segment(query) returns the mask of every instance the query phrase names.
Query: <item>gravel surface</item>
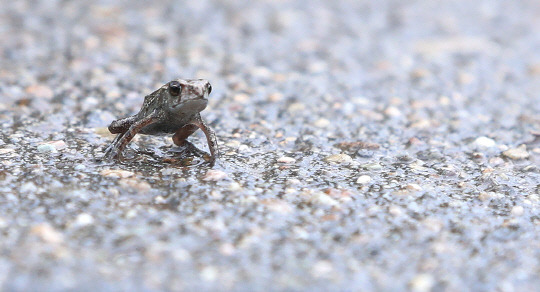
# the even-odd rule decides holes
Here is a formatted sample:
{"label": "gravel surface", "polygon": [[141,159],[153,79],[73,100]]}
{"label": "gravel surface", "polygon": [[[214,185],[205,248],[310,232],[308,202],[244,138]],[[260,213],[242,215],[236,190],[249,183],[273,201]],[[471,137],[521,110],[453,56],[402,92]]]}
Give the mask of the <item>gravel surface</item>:
{"label": "gravel surface", "polygon": [[[266,291],[270,290],[399,291],[540,291],[540,33],[540,6],[538,1],[217,1],[125,1],[3,1],[0,11],[0,290],[81,290],[85,291],[194,290]],[[104,149],[114,138],[106,129],[112,120],[138,112],[144,96],[175,78],[205,78],[214,85],[208,108],[202,114],[217,132],[221,157],[212,169],[199,156],[186,163],[173,163],[178,150],[169,137],[137,136],[125,153],[130,159],[123,163],[101,163]],[[200,130],[190,141],[203,150],[208,150]]]}

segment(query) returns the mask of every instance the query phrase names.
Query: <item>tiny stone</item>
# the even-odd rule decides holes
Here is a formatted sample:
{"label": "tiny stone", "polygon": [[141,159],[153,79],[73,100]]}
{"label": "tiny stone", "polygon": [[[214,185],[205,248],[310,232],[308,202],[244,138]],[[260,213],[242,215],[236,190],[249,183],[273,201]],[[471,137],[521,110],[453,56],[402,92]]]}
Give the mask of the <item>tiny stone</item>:
{"label": "tiny stone", "polygon": [[268,100],[273,101],[271,102],[276,102],[282,100],[283,98],[283,94],[279,93],[273,93],[268,96]]}
{"label": "tiny stone", "polygon": [[40,238],[45,242],[52,243],[61,243],[63,240],[63,235],[52,227],[50,224],[46,223],[40,223],[40,224],[33,226],[30,231],[31,233],[36,235]]}
{"label": "tiny stone", "polygon": [[219,170],[215,170],[211,169],[212,170],[208,170],[204,177],[203,176],[202,180],[207,181],[219,181],[224,179],[227,178],[227,174],[224,172]]}
{"label": "tiny stone", "polygon": [[166,203],[166,199],[163,196],[159,195],[154,198],[154,202],[157,204],[162,204]]}
{"label": "tiny stone", "polygon": [[293,103],[288,107],[288,111],[293,112],[303,111],[305,109],[305,105],[301,103]]}
{"label": "tiny stone", "polygon": [[284,156],[277,159],[277,161],[278,163],[291,164],[296,162],[296,159],[289,157]]}
{"label": "tiny stone", "polygon": [[37,191],[37,188],[35,184],[31,182],[26,182],[28,183],[25,183],[21,186],[20,191],[22,193],[32,193]]}
{"label": "tiny stone", "polygon": [[26,93],[32,96],[33,97],[47,99],[51,99],[54,95],[54,94],[50,87],[43,85],[34,85],[30,86],[25,89]]}
{"label": "tiny stone", "polygon": [[137,210],[133,209],[131,209],[125,214],[125,218],[130,219],[135,218],[137,215]]}
{"label": "tiny stone", "polygon": [[228,256],[232,255],[236,251],[235,246],[229,243],[222,243],[219,248],[219,252],[223,255]]}
{"label": "tiny stone", "polygon": [[14,149],[10,148],[3,148],[1,149],[0,150],[0,155],[9,153],[14,151]]}
{"label": "tiny stone", "polygon": [[361,166],[364,168],[370,170],[380,170],[382,169],[382,165],[381,165],[377,163],[370,163],[372,164],[368,164]]}
{"label": "tiny stone", "polygon": [[404,212],[403,211],[400,207],[396,206],[390,206],[389,209],[389,213],[394,216],[397,217],[402,216]]}
{"label": "tiny stone", "polygon": [[350,163],[353,161],[351,157],[349,155],[345,154],[334,154],[336,155],[331,155],[324,158],[324,161],[332,163]]}
{"label": "tiny stone", "polygon": [[37,149],[38,151],[44,153],[57,153],[57,149],[51,144],[42,144],[37,147]]}
{"label": "tiny stone", "polygon": [[371,177],[367,175],[363,175],[359,177],[356,181],[357,184],[369,184],[367,183],[371,182]]}
{"label": "tiny stone", "polygon": [[75,166],[74,169],[80,171],[86,169],[86,166],[82,164],[79,164]]}
{"label": "tiny stone", "polygon": [[392,106],[389,106],[384,112],[387,116],[394,117],[398,117],[402,115],[401,111],[396,107]]}
{"label": "tiny stone", "polygon": [[315,122],[314,124],[316,127],[323,128],[327,127],[331,123],[328,119],[322,118],[321,118],[316,121]]}
{"label": "tiny stone", "polygon": [[120,185],[124,188],[129,188],[138,191],[142,192],[146,192],[150,190],[151,188],[150,184],[145,181],[134,178],[126,178],[128,179],[124,179],[120,180]]}
{"label": "tiny stone", "polygon": [[124,178],[130,177],[134,175],[134,173],[130,171],[123,170],[117,169],[105,169],[100,172],[100,174],[103,176],[109,177]]}
{"label": "tiny stone", "polygon": [[527,151],[526,145],[522,144],[524,145],[519,146],[519,147],[507,150],[503,152],[503,155],[513,160],[516,160],[525,159],[529,157],[529,153]]}
{"label": "tiny stone", "polygon": [[234,140],[230,141],[225,144],[227,147],[233,148],[237,148],[241,145],[240,141]]}
{"label": "tiny stone", "polygon": [[94,219],[90,214],[84,213],[82,213],[78,215],[75,220],[74,225],[79,226],[86,226],[90,225],[94,223]]}
{"label": "tiny stone", "polygon": [[426,292],[431,291],[435,282],[432,275],[426,274],[418,274],[411,280],[410,285],[411,290],[417,292]]}
{"label": "tiny stone", "polygon": [[232,182],[231,184],[230,182],[228,189],[231,191],[238,191],[242,190],[242,186],[237,182]]}
{"label": "tiny stone", "polygon": [[496,146],[496,142],[494,140],[484,136],[480,137],[479,136],[476,140],[475,138],[474,145],[478,148],[490,148]]}
{"label": "tiny stone", "polygon": [[422,187],[420,185],[416,184],[409,184],[405,187],[409,190],[417,191],[421,191],[422,189]]}
{"label": "tiny stone", "polygon": [[239,94],[238,94],[233,97],[234,101],[241,103],[246,103],[248,102],[250,98],[249,95],[245,94],[246,93],[241,93]]}
{"label": "tiny stone", "polygon": [[339,205],[338,201],[337,201],[329,196],[321,192],[317,192],[313,194],[310,200],[312,202],[317,203],[322,205],[335,206]]}
{"label": "tiny stone", "polygon": [[484,201],[490,200],[492,197],[493,196],[489,193],[487,192],[483,192],[479,194],[478,197],[479,200]]}
{"label": "tiny stone", "polygon": [[244,144],[243,144],[239,146],[237,152],[240,153],[245,153],[250,151],[250,147]]}
{"label": "tiny stone", "polygon": [[512,215],[517,216],[522,216],[524,213],[524,208],[521,206],[514,206],[511,211]]}
{"label": "tiny stone", "polygon": [[205,281],[210,282],[216,280],[216,279],[218,275],[218,271],[215,267],[211,266],[209,266],[202,269],[201,274],[201,278]]}
{"label": "tiny stone", "polygon": [[325,277],[329,277],[329,274],[333,271],[333,267],[330,261],[323,260],[316,262],[311,271],[313,275],[313,276],[318,278]]}

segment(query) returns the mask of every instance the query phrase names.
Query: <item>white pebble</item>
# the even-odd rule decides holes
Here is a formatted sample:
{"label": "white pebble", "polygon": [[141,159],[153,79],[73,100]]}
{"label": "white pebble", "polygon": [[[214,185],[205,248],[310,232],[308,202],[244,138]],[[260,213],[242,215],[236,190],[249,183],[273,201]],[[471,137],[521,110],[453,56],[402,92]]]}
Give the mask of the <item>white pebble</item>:
{"label": "white pebble", "polygon": [[202,180],[207,181],[219,181],[224,179],[227,178],[227,174],[224,172],[219,170],[215,170],[211,169],[212,170],[208,170],[208,171],[202,179]]}
{"label": "white pebble", "polygon": [[327,127],[331,123],[328,119],[322,118],[321,118],[316,121],[315,121],[314,125],[319,128],[323,128]]}
{"label": "white pebble", "polygon": [[75,220],[74,225],[79,226],[86,226],[90,225],[94,223],[94,219],[90,214],[84,213],[82,213],[78,215]]}
{"label": "white pebble", "polygon": [[103,176],[109,177],[124,178],[130,177],[134,175],[134,173],[130,171],[123,170],[117,169],[105,169],[100,172],[100,174]]}
{"label": "white pebble", "polygon": [[290,164],[295,163],[296,160],[293,158],[284,156],[277,159],[278,164],[279,163]]}
{"label": "white pebble", "polygon": [[372,180],[370,176],[366,175],[363,175],[359,177],[356,181],[357,184],[368,184]]}
{"label": "white pebble", "polygon": [[350,163],[352,162],[352,158],[349,155],[345,154],[334,154],[336,155],[331,155],[326,157],[324,160],[324,161],[334,163]]}
{"label": "white pebble", "polygon": [[240,153],[245,153],[250,151],[250,147],[244,144],[243,144],[239,146],[237,152]]}
{"label": "white pebble", "polygon": [[86,169],[86,166],[82,164],[77,164],[79,165],[76,165],[74,169],[80,171]]}
{"label": "white pebble", "polygon": [[475,139],[474,144],[476,147],[481,149],[484,148],[490,148],[496,146],[496,142],[494,140],[484,136],[482,136]]}
{"label": "white pebble", "polygon": [[398,117],[402,115],[401,111],[396,107],[392,106],[390,106],[383,112],[387,115],[391,117]]}
{"label": "white pebble", "polygon": [[522,216],[524,213],[524,208],[521,206],[514,206],[511,211],[512,215],[517,216]]}
{"label": "white pebble", "polygon": [[49,144],[42,144],[37,147],[37,149],[38,151],[44,153],[57,153],[57,150],[53,145]]}

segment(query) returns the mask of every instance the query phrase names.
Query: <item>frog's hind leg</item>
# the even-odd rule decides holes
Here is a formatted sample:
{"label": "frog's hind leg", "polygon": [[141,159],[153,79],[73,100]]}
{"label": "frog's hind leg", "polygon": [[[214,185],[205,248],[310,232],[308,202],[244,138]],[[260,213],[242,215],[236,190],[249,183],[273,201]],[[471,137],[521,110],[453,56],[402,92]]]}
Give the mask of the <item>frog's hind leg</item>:
{"label": "frog's hind leg", "polygon": [[208,146],[211,155],[209,163],[212,167],[214,165],[218,155],[219,155],[219,152],[217,144],[217,139],[215,133],[206,123],[201,117],[200,115],[197,115],[195,119],[190,122],[190,126],[191,125],[201,129],[204,133],[207,139]]}
{"label": "frog's hind leg", "polygon": [[185,126],[176,131],[172,138],[175,145],[180,146],[184,146],[189,143],[190,144],[186,139],[199,129],[196,125],[190,124],[189,124]]}
{"label": "frog's hind leg", "polygon": [[190,155],[203,156],[207,153],[199,149],[186,139],[199,129],[196,125],[189,124],[176,131],[172,138],[175,145],[182,147],[182,152],[186,152]]}
{"label": "frog's hind leg", "polygon": [[111,160],[116,158],[121,161],[123,160],[122,152],[126,146],[134,137],[138,133],[146,126],[155,122],[157,118],[153,115],[140,120],[132,124],[126,132],[119,134],[107,149],[104,158],[108,160]]}

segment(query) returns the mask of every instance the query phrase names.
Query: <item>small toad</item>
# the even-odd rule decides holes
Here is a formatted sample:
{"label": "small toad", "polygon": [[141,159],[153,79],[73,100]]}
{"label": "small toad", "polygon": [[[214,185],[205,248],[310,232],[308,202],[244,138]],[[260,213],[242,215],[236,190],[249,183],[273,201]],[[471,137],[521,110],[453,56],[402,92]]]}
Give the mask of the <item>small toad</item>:
{"label": "small toad", "polygon": [[196,148],[186,139],[200,128],[206,136],[210,152],[210,166],[215,164],[217,153],[217,140],[214,131],[205,123],[199,113],[206,108],[208,101],[208,95],[212,92],[212,87],[208,81],[203,79],[189,80],[178,79],[170,82],[145,97],[144,102],[139,112],[132,116],[113,121],[108,128],[112,134],[118,134],[105,152],[105,159],[109,160],[116,159],[123,160],[122,152],[128,143],[133,139],[136,134],[159,135],[174,134],[172,138],[175,145]]}

